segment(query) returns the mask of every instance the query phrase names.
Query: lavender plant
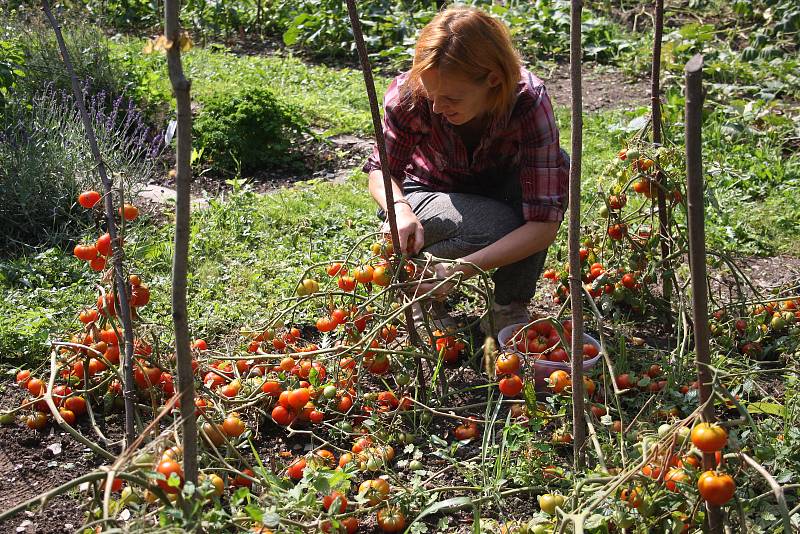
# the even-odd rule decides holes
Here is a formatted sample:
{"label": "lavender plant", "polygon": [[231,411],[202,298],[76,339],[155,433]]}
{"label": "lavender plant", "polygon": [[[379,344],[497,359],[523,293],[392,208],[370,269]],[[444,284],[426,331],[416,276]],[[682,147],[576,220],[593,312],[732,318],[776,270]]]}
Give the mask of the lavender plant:
{"label": "lavender plant", "polygon": [[[23,245],[55,244],[73,239],[82,230],[73,217],[76,196],[82,189],[99,187],[99,182],[74,100],[68,92],[50,87],[27,100],[18,95],[10,103],[0,120],[0,210],[0,253],[13,250]],[[101,153],[117,185],[122,185],[126,191],[134,193],[154,177],[160,166],[160,157],[164,148],[163,134],[153,131],[131,101],[122,96],[115,97],[108,109],[104,104],[109,97],[103,90],[94,94],[86,84],[83,90]]]}

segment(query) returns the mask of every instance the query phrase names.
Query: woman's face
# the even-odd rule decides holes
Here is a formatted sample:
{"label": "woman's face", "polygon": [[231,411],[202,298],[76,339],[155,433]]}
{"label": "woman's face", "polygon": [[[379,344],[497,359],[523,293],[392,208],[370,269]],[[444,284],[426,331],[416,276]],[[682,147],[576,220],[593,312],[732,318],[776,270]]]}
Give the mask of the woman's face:
{"label": "woman's face", "polygon": [[453,125],[463,125],[476,118],[483,116],[488,111],[488,99],[492,88],[499,83],[496,77],[491,74],[484,82],[476,83],[459,75],[437,69],[429,69],[421,75],[422,84],[433,109],[434,113],[441,114]]}

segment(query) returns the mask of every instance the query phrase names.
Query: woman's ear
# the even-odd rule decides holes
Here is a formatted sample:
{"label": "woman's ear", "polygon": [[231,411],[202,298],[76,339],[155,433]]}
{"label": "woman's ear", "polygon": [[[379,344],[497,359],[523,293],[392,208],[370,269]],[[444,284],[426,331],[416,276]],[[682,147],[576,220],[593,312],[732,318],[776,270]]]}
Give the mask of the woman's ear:
{"label": "woman's ear", "polygon": [[490,88],[494,88],[501,84],[501,79],[500,77],[496,72],[492,71],[493,72],[490,72],[487,78],[487,82],[488,82]]}

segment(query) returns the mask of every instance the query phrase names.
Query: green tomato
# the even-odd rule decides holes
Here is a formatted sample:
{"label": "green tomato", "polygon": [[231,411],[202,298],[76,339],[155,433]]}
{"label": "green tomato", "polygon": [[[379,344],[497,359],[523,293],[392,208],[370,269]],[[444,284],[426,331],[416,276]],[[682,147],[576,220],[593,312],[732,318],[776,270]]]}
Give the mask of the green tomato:
{"label": "green tomato", "polygon": [[608,206],[604,205],[600,207],[598,212],[599,216],[603,218],[607,218],[609,215],[609,211]]}
{"label": "green tomato", "polygon": [[339,428],[344,432],[347,433],[351,433],[353,432],[353,428],[352,424],[347,421],[343,421],[339,424]]}
{"label": "green tomato", "polygon": [[337,391],[336,387],[332,385],[327,385],[323,390],[323,396],[328,399],[333,399],[336,395]]}
{"label": "green tomato", "polygon": [[768,461],[774,459],[775,455],[775,451],[772,447],[768,446],[757,446],[754,451],[755,458],[761,461]]}
{"label": "green tomato", "polygon": [[402,433],[400,436],[400,441],[405,444],[410,444],[414,442],[416,437],[413,433],[407,432],[406,433]]}
{"label": "green tomato", "polygon": [[663,423],[665,424],[661,424],[658,428],[658,435],[659,439],[662,439],[668,435],[672,428],[672,425],[671,425],[667,423]]}
{"label": "green tomato", "polygon": [[409,464],[409,469],[412,471],[419,471],[424,469],[423,463],[418,460],[412,460]]}
{"label": "green tomato", "polygon": [[124,505],[132,503],[135,504],[140,503],[141,500],[139,496],[130,486],[127,486],[122,489],[121,495],[120,502]]}
{"label": "green tomato", "polygon": [[153,455],[148,453],[142,453],[137,456],[133,461],[133,466],[135,470],[153,470],[154,468],[155,459]]}
{"label": "green tomato", "polygon": [[410,383],[410,378],[409,374],[401,373],[394,377],[396,382],[398,386],[404,386]]}
{"label": "green tomato", "polygon": [[10,413],[4,413],[0,414],[0,425],[11,425],[15,423],[15,418],[14,414]]}
{"label": "green tomato", "polygon": [[550,515],[554,515],[557,507],[563,505],[564,497],[560,495],[548,494],[545,494],[537,496],[538,503],[542,511]]}

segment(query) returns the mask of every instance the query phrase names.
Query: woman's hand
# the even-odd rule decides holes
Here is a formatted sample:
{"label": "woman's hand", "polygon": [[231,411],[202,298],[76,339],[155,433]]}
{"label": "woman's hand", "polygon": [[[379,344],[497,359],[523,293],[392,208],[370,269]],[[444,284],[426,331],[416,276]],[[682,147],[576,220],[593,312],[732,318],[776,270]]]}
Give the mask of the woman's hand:
{"label": "woman's hand", "polygon": [[[420,251],[424,244],[424,231],[421,223],[409,205],[401,202],[395,203],[395,211],[397,226],[401,247],[401,251],[404,255],[411,256],[415,255]],[[387,220],[382,227],[382,231],[387,234],[390,234],[390,228]]]}
{"label": "woman's hand", "polygon": [[[424,282],[412,287],[412,291],[418,295],[424,294],[432,291],[431,296],[436,299],[444,299],[453,289],[456,285],[457,277],[452,276],[461,273],[461,280],[468,278],[475,273],[473,269],[466,265],[460,264],[448,265],[441,263],[437,263],[429,266],[427,270],[422,276],[422,278],[436,278],[436,281]],[[443,281],[451,277],[454,279],[443,283]]]}

